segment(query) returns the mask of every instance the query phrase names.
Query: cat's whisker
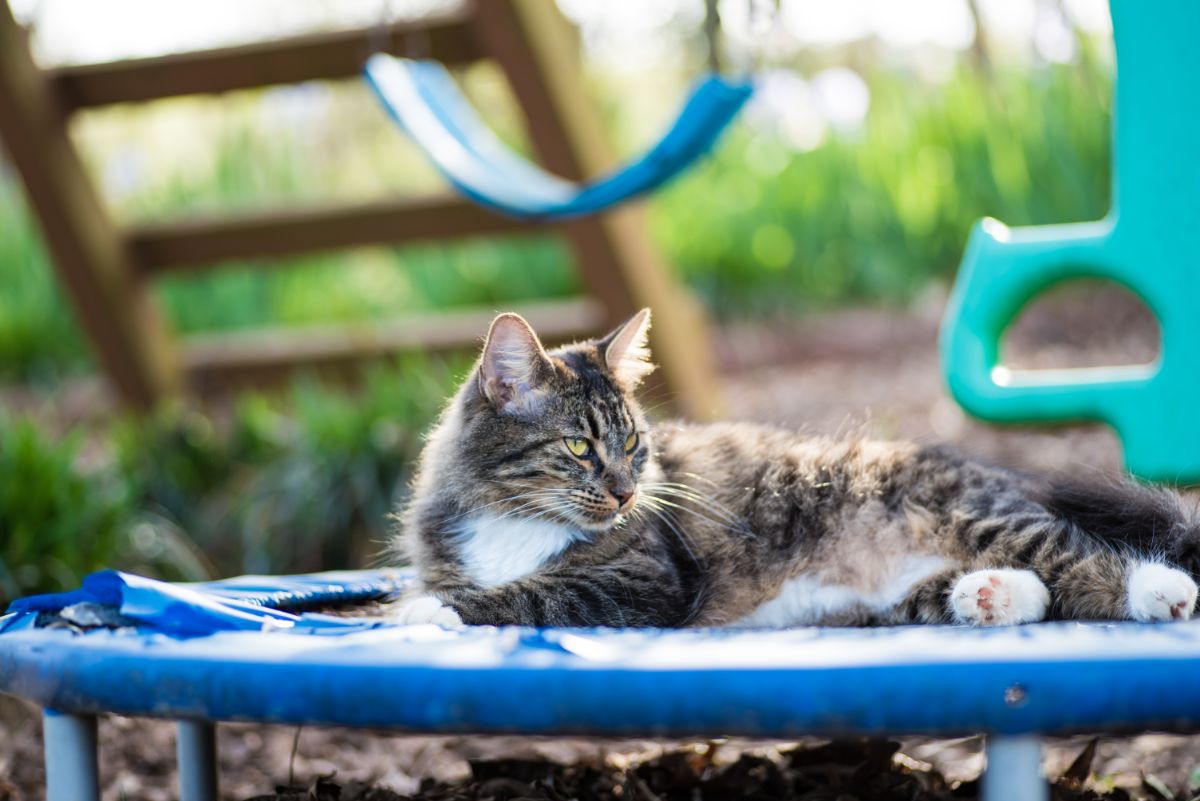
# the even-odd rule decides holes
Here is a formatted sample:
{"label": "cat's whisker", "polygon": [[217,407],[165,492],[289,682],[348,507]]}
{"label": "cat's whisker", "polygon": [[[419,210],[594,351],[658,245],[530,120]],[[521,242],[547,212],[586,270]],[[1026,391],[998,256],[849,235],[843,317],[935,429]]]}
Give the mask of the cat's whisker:
{"label": "cat's whisker", "polygon": [[551,489],[540,492],[527,492],[480,507],[476,507],[475,511],[502,503],[510,503],[516,501],[526,501],[517,507],[505,511],[493,519],[497,521],[509,519],[520,514],[525,510],[536,506],[548,498],[552,499],[563,495],[563,490]]}
{"label": "cat's whisker", "polygon": [[740,517],[731,512],[727,507],[701,493],[688,485],[675,482],[655,482],[645,485],[649,490],[660,490],[667,494],[686,498],[694,501],[704,506],[711,511],[718,513],[732,522],[743,522]]}
{"label": "cat's whisker", "polygon": [[[483,511],[499,505],[523,500],[533,496],[536,492],[525,492],[473,507],[446,519],[447,523],[455,522],[463,518]],[[548,488],[540,491],[549,494],[556,494],[562,491],[556,489]]]}
{"label": "cat's whisker", "polygon": [[693,563],[699,567],[701,563],[692,549],[686,536],[670,518],[669,512],[656,508],[652,505],[647,507],[653,515],[659,518],[668,529],[675,535]]}
{"label": "cat's whisker", "polygon": [[537,515],[524,511],[528,509],[545,509],[544,502],[545,498],[539,498],[528,502],[514,509],[508,511],[492,519],[497,522],[519,516],[533,518]]}
{"label": "cat's whisker", "polygon": [[688,485],[676,482],[649,482],[645,486],[654,489],[659,489],[668,490],[675,493],[707,501],[711,503],[719,505],[722,509],[726,509],[723,504],[719,504],[714,500],[700,491]]}
{"label": "cat's whisker", "polygon": [[720,528],[732,531],[735,533],[741,533],[740,530],[733,529],[718,521],[701,514],[695,510],[655,498],[651,503],[647,504],[648,508],[662,512],[668,513],[672,510],[677,510],[683,512],[688,512]]}
{"label": "cat's whisker", "polygon": [[625,517],[618,526],[624,526],[628,525],[629,530],[636,536],[643,549],[649,550],[649,544],[643,531],[640,525],[646,518],[648,511],[646,507],[634,507]]}
{"label": "cat's whisker", "polygon": [[648,492],[643,492],[642,499],[684,512],[690,513],[712,524],[729,531],[753,538],[758,538],[743,520],[729,516],[718,509],[708,507],[701,499],[689,498],[693,502],[705,509],[721,515],[724,519],[711,517],[698,510],[670,500],[656,496]]}
{"label": "cat's whisker", "polygon": [[[683,494],[677,494],[664,490],[659,490],[667,495],[689,501],[698,506],[699,510],[681,506],[682,509],[721,526],[730,531],[754,538],[758,537],[742,517],[730,513],[724,507],[715,504],[704,498]],[[703,514],[700,510],[711,513],[716,518]],[[660,498],[659,500],[665,503],[669,501]]]}
{"label": "cat's whisker", "polygon": [[530,519],[536,519],[545,520],[549,522],[568,524],[574,522],[563,513],[573,511],[573,504],[567,502],[563,502],[553,507],[543,507],[541,510],[530,515]]}

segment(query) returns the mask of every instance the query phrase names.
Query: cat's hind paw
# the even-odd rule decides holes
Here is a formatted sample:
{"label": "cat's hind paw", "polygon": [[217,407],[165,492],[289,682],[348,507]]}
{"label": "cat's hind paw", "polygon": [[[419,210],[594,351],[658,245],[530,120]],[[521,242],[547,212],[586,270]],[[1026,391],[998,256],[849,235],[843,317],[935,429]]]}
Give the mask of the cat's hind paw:
{"label": "cat's hind paw", "polygon": [[1127,584],[1129,613],[1132,619],[1143,622],[1177,620],[1188,620],[1192,615],[1197,601],[1197,583],[1183,571],[1156,562],[1144,562],[1132,567]]}
{"label": "cat's hind paw", "polygon": [[1050,601],[1048,589],[1033,571],[1015,569],[990,569],[967,573],[957,581],[950,595],[950,602],[954,617],[958,622],[979,626],[997,626],[1036,622],[1044,619]]}
{"label": "cat's hind paw", "polygon": [[465,625],[458,613],[452,608],[443,604],[438,598],[430,595],[419,595],[403,599],[391,610],[389,617],[392,622],[402,625],[412,625],[432,623],[447,628],[461,628]]}

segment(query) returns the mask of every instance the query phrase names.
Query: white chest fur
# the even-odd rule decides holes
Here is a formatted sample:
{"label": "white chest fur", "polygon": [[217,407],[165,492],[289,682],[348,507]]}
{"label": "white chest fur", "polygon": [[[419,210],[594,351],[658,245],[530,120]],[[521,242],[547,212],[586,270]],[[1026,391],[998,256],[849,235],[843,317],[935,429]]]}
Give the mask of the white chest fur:
{"label": "white chest fur", "polygon": [[585,537],[584,533],[577,529],[550,522],[518,518],[501,518],[491,515],[482,515],[466,521],[460,528],[457,541],[463,570],[470,579],[482,587],[491,587],[520,579],[533,573],[576,541]]}
{"label": "white chest fur", "polygon": [[766,627],[775,628],[817,624],[827,616],[858,605],[873,610],[885,610],[900,602],[916,584],[949,565],[945,559],[935,556],[913,556],[908,558],[874,587],[858,588],[846,585],[823,583],[812,576],[799,576],[784,583],[778,595],[762,604],[748,615],[731,625],[742,627]]}

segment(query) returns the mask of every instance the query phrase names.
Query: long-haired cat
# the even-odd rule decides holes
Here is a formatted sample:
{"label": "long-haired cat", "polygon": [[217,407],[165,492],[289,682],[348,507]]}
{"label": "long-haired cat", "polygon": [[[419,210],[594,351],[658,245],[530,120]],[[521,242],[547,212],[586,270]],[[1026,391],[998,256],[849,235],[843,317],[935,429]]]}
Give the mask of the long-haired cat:
{"label": "long-haired cat", "polygon": [[977,463],[941,447],[805,436],[752,423],[649,425],[633,393],[651,369],[646,340],[651,315],[645,309],[606,337],[547,351],[521,316],[503,313],[491,325],[481,357],[428,438],[402,523],[401,544],[419,573],[421,593],[402,602],[396,614],[403,622],[607,626],[780,626],[958,622],[984,626],[1023,623],[1051,618],[1163,620],[1188,619],[1196,605],[1200,528],[1184,514],[1175,495],[1125,482],[1086,484],[1040,479]]}

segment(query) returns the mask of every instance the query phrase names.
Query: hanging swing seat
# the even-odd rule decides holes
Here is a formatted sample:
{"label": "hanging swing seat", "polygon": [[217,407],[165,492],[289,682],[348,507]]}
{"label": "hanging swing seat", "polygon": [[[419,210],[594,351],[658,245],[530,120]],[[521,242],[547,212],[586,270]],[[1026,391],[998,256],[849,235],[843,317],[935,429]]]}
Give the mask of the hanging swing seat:
{"label": "hanging swing seat", "polygon": [[[88,745],[67,749],[69,726],[106,712],[181,720],[181,732],[219,720],[366,727],[425,732],[496,732],[633,736],[744,736],[767,737],[991,734],[992,760],[1025,755],[1023,766],[1037,774],[1037,741],[1027,734],[1200,728],[1200,622],[1153,625],[1053,623],[985,630],[936,626],[867,629],[713,630],[547,629],[472,627],[455,632],[432,626],[399,626],[377,617],[341,617],[305,611],[315,605],[383,597],[407,587],[412,575],[403,571],[346,572],[284,577],[253,576],[202,584],[179,585],[108,571],[89,577],[80,591],[17,601],[0,621],[0,691],[27,698],[47,709],[47,769],[52,786],[89,769]],[[180,747],[182,776],[215,772],[208,749]],[[993,780],[1013,781],[1017,768]]]}
{"label": "hanging swing seat", "polygon": [[435,167],[459,192],[478,203],[506,215],[527,220],[553,220],[595,213],[652,190],[671,180],[709,151],[752,94],[752,83],[711,75],[698,82],[670,128],[647,152],[603,178],[579,185],[546,171],[516,154],[482,121],[445,67],[436,61],[403,59],[377,53],[367,61],[365,78],[389,113]]}

